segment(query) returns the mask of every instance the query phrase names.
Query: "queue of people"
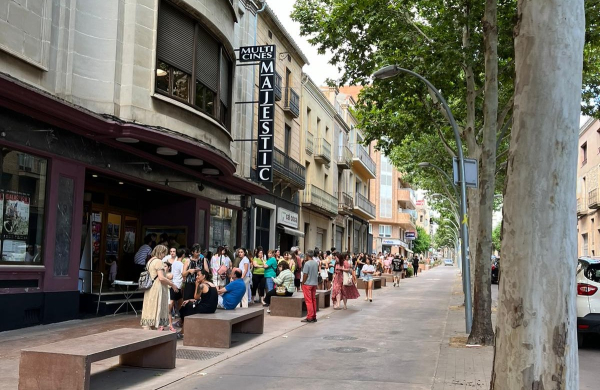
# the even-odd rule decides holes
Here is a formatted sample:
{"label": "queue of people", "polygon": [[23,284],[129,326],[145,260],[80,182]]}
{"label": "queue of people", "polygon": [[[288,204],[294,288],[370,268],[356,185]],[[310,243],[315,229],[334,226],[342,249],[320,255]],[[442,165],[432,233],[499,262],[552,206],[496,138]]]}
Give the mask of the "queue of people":
{"label": "queue of people", "polygon": [[[290,297],[299,290],[304,294],[307,310],[307,317],[301,321],[311,323],[317,321],[316,314],[317,307],[316,294],[317,289],[330,290],[334,310],[346,310],[348,299],[356,299],[361,297],[356,285],[359,278],[365,283],[365,301],[373,302],[373,277],[387,272],[393,275],[394,287],[399,286],[404,273],[412,261],[396,255],[389,260],[362,253],[355,255],[338,252],[333,247],[331,251],[309,250],[304,255],[297,246],[282,254],[278,249],[266,250],[260,247],[251,252],[237,247],[232,255],[225,246],[218,247],[214,255],[209,252],[202,253],[200,245],[196,244],[190,250],[181,246],[169,248],[161,243],[148,252],[149,244],[145,242],[136,255],[136,264],[143,265],[153,282],[151,287],[144,291],[143,309],[140,323],[145,329],[169,330],[177,333],[179,338],[183,338],[185,317],[195,314],[213,313],[218,309],[229,310],[261,303],[269,314],[272,296]],[[180,318],[176,323],[173,318]]]}

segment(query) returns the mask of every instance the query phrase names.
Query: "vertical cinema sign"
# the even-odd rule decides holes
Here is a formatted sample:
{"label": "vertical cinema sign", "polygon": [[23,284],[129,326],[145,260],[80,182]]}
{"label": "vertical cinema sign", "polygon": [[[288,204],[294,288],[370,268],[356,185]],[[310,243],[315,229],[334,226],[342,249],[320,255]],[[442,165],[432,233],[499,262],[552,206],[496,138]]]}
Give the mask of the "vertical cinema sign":
{"label": "vertical cinema sign", "polygon": [[244,62],[259,61],[259,89],[258,112],[258,138],[257,161],[257,174],[259,182],[272,182],[273,176],[273,170],[274,126],[275,112],[274,108],[275,66],[275,57],[276,49],[275,45],[240,47],[240,62]]}

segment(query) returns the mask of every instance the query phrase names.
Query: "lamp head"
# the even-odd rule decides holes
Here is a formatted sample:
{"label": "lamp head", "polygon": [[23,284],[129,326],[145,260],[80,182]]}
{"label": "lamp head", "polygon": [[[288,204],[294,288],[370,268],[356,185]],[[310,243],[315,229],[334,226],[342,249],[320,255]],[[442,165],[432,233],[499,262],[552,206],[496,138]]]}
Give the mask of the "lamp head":
{"label": "lamp head", "polygon": [[397,65],[388,65],[376,71],[372,76],[375,79],[383,80],[389,78],[394,77],[400,73],[400,72]]}
{"label": "lamp head", "polygon": [[429,167],[432,165],[428,162],[420,162],[419,164],[418,162],[418,167],[423,168]]}

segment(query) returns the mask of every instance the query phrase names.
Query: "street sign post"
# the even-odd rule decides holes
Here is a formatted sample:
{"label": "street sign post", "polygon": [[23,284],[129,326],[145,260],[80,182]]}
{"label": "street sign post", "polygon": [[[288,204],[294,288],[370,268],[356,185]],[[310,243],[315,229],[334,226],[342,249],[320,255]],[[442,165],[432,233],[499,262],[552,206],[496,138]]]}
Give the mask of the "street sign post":
{"label": "street sign post", "polygon": [[[474,159],[464,158],[465,181],[466,187],[474,188],[478,188],[478,160]],[[453,163],[453,180],[455,185],[459,185],[458,166],[458,159],[454,156]]]}

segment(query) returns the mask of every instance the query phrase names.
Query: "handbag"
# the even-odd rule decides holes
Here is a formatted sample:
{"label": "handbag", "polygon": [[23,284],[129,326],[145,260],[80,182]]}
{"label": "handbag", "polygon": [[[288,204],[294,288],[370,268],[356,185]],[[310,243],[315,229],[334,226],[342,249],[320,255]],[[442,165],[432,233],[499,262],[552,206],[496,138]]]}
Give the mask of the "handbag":
{"label": "handbag", "polygon": [[286,295],[287,290],[285,286],[281,285],[276,287],[276,295],[280,295],[281,296]]}
{"label": "handbag", "polygon": [[221,264],[217,271],[217,273],[220,277],[221,279],[225,279],[227,275],[228,269],[228,267],[227,266],[222,264],[222,255],[220,259],[220,264]]}
{"label": "handbag", "polygon": [[351,286],[354,284],[352,276],[349,272],[343,272],[343,285],[346,286]]}
{"label": "handbag", "polygon": [[153,280],[152,277],[151,279],[150,273],[148,270],[148,266],[151,262],[146,265],[146,270],[140,273],[140,276],[138,282],[138,290],[144,291],[149,289],[152,287],[154,280],[158,277],[158,273]]}
{"label": "handbag", "polygon": [[321,269],[320,271],[320,275],[323,280],[327,279],[328,277],[328,271],[325,269]]}

